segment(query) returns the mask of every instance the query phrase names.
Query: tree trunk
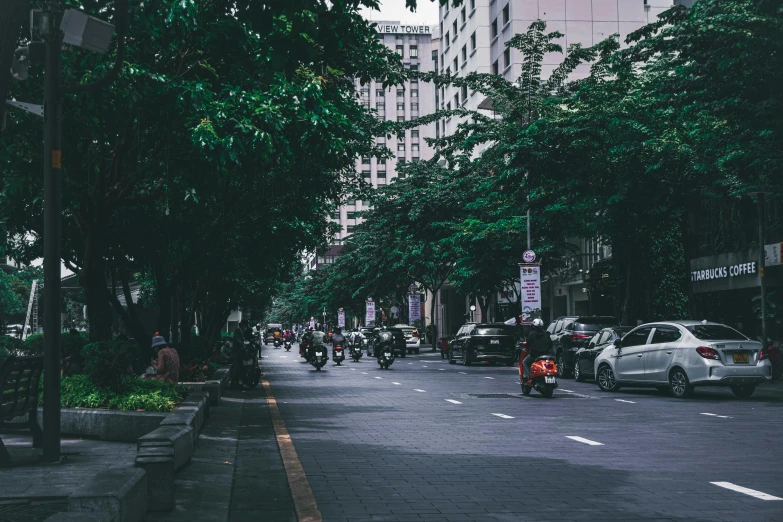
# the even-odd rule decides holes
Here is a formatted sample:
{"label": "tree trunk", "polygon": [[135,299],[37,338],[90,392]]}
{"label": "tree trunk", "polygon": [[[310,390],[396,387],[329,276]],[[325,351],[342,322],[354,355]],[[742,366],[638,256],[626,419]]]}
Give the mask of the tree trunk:
{"label": "tree trunk", "polygon": [[101,231],[95,229],[88,231],[85,240],[84,265],[80,275],[80,281],[85,293],[90,331],[90,340],[94,342],[106,340],[110,340],[112,336],[112,325],[113,319],[109,299],[109,291],[106,286],[106,266],[103,254]]}
{"label": "tree trunk", "polygon": [[160,334],[168,337],[171,323],[171,296],[167,288],[157,288],[158,311],[157,330]]}
{"label": "tree trunk", "polygon": [[[1,0],[0,5],[0,105],[0,122],[2,122],[4,113],[8,107],[5,101],[8,97],[8,86],[11,79],[10,71],[21,28],[27,11],[28,0]],[[2,129],[0,125],[0,134],[2,134]]]}
{"label": "tree trunk", "polygon": [[477,295],[476,300],[478,302],[479,306],[481,312],[482,322],[490,322],[490,318],[488,316],[488,297],[478,296]]}

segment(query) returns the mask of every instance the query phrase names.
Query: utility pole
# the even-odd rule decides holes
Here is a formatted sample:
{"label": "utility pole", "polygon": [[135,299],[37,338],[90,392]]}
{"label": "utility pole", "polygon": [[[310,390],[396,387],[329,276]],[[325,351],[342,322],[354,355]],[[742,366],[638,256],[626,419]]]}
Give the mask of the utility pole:
{"label": "utility pole", "polygon": [[530,211],[528,208],[527,213],[527,250],[531,250],[531,218]]}
{"label": "utility pole", "polygon": [[765,196],[766,192],[758,192],[757,194],[759,243],[759,267],[761,299],[761,316],[762,338],[762,349],[767,349],[766,305],[765,263]]}
{"label": "utility pole", "polygon": [[60,311],[61,279],[61,147],[62,140],[61,109],[61,62],[62,34],[59,29],[60,5],[58,1],[50,1],[46,12],[50,18],[49,31],[45,41],[44,112],[44,257],[43,265],[44,271],[44,380],[43,433],[43,461],[56,463],[60,458],[60,343],[61,321]]}

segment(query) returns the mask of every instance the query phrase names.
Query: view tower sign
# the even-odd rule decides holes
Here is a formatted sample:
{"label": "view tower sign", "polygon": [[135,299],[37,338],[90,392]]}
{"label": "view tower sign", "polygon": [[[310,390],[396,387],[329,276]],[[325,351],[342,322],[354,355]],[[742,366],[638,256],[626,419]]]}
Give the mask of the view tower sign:
{"label": "view tower sign", "polygon": [[378,24],[376,27],[377,32],[383,34],[431,34],[431,26],[427,25],[420,25]]}

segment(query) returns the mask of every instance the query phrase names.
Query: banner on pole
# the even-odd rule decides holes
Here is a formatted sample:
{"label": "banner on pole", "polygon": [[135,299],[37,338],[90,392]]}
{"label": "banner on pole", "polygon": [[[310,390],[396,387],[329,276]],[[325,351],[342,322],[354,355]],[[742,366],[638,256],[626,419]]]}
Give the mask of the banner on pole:
{"label": "banner on pole", "polygon": [[531,323],[535,313],[540,313],[542,304],[541,295],[540,268],[540,264],[520,264],[521,284],[522,323]]}
{"label": "banner on pole", "polygon": [[344,310],[340,309],[338,312],[338,327],[343,328],[345,328],[345,314]]}
{"label": "banner on pole", "polygon": [[421,319],[420,294],[411,294],[408,296],[409,302],[409,323],[412,324],[413,322]]}
{"label": "banner on pole", "polygon": [[315,327],[315,321],[314,317],[311,317],[310,320],[309,326],[314,329]]}
{"label": "banner on pole", "polygon": [[372,298],[368,298],[366,303],[365,326],[373,325],[375,321],[376,310],[375,312],[375,304],[372,300]]}

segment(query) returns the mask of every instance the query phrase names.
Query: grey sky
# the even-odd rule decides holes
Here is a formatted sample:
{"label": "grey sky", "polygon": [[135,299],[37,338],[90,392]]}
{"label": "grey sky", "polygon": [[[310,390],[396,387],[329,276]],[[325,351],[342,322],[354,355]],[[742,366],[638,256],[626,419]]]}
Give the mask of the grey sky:
{"label": "grey sky", "polygon": [[418,7],[416,12],[410,12],[405,5],[405,0],[380,0],[381,11],[364,10],[362,14],[370,20],[375,21],[383,20],[386,21],[398,21],[411,24],[420,24],[437,25],[438,21],[438,3],[430,0],[418,0]]}

